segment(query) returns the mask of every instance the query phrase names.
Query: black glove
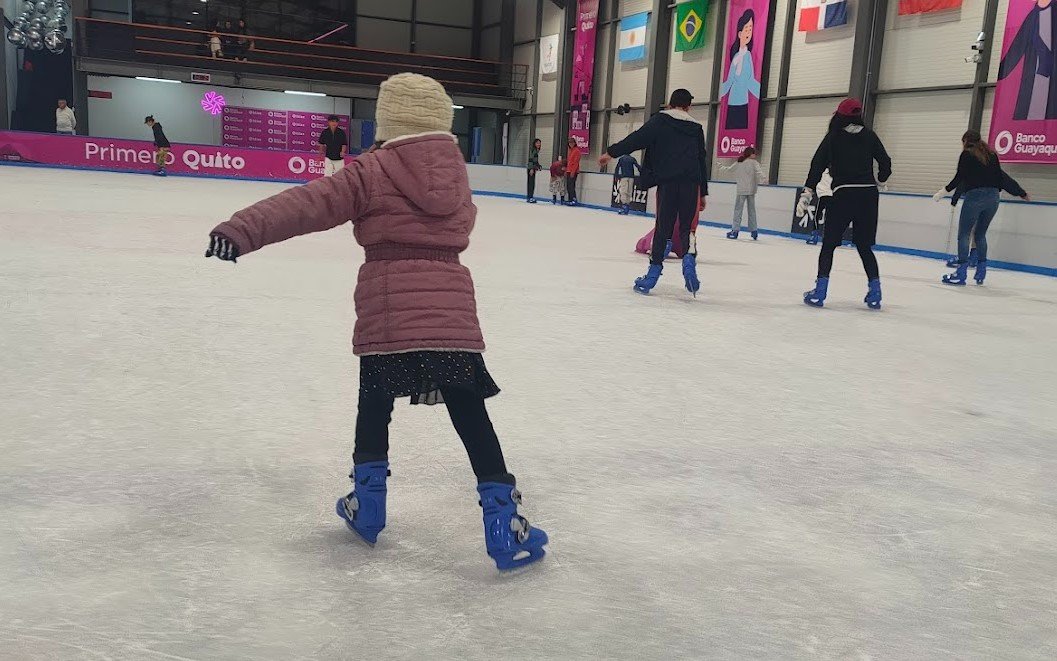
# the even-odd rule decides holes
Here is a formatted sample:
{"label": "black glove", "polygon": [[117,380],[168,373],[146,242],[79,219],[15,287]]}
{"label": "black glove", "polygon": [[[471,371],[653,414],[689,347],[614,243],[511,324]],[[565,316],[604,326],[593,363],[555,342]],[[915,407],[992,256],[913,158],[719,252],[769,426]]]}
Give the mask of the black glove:
{"label": "black glove", "polygon": [[218,234],[210,234],[210,245],[205,254],[207,258],[215,256],[221,260],[236,263],[239,252],[237,246],[226,237]]}

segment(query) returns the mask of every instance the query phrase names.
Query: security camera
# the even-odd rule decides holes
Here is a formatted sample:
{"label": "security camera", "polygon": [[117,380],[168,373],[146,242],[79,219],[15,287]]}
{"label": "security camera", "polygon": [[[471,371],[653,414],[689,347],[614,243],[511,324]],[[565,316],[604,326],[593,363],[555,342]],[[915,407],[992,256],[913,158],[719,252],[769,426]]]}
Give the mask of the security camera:
{"label": "security camera", "polygon": [[986,32],[980,32],[977,37],[975,42],[971,45],[971,49],[975,51],[981,52],[986,49]]}

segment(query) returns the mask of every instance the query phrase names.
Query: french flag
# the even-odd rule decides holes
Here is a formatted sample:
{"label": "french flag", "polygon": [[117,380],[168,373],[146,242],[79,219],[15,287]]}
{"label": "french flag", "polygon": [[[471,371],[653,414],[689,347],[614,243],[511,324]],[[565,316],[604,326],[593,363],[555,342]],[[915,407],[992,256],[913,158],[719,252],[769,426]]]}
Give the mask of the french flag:
{"label": "french flag", "polygon": [[801,10],[798,31],[803,32],[811,32],[841,26],[847,24],[848,12],[846,0],[801,0]]}

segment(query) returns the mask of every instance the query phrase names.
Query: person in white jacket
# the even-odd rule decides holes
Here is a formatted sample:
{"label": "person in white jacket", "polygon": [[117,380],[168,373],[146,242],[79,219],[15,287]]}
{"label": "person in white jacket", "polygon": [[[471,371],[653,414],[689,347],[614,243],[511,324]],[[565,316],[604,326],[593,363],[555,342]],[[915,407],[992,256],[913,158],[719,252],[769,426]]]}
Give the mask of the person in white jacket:
{"label": "person in white jacket", "polygon": [[766,177],[756,157],[756,150],[752,147],[747,147],[736,162],[728,166],[723,166],[722,170],[733,171],[737,189],[731,231],[726,234],[728,239],[737,239],[739,235],[744,207],[748,206],[748,225],[753,240],[758,240],[758,228],[755,201],[758,185],[767,183]]}
{"label": "person in white jacket", "polygon": [[59,99],[56,111],[56,133],[62,135],[74,135],[76,127],[76,118],[73,109],[68,106],[65,99]]}
{"label": "person in white jacket", "polygon": [[825,224],[828,207],[832,201],[833,194],[832,187],[832,178],[827,168],[823,173],[816,188],[817,203],[812,214],[806,214],[801,222],[802,227],[808,227],[809,215],[813,221],[810,237],[805,242],[810,245],[817,245],[822,235],[822,229]]}

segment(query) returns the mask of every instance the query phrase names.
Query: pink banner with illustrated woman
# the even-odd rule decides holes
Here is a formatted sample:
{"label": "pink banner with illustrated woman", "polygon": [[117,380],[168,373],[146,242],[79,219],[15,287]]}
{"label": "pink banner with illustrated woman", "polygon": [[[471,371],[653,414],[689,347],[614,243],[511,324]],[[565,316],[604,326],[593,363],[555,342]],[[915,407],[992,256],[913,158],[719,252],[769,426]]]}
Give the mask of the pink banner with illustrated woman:
{"label": "pink banner with illustrated woman", "polygon": [[1057,4],[1052,0],[1010,0],[1009,3],[991,122],[990,141],[1004,162],[1057,163],[1057,53]]}
{"label": "pink banner with illustrated woman", "polygon": [[588,152],[590,137],[590,116],[595,58],[595,48],[599,0],[579,0],[577,17],[578,21],[574,41],[572,83],[570,98],[570,137],[574,138],[579,148],[584,152]]}
{"label": "pink banner with illustrated woman", "polygon": [[756,141],[761,89],[761,78],[769,17],[769,0],[731,0],[727,28],[728,41],[724,49],[723,78],[720,93],[720,109],[717,139],[717,156],[721,158],[738,158],[747,147],[754,146]]}

